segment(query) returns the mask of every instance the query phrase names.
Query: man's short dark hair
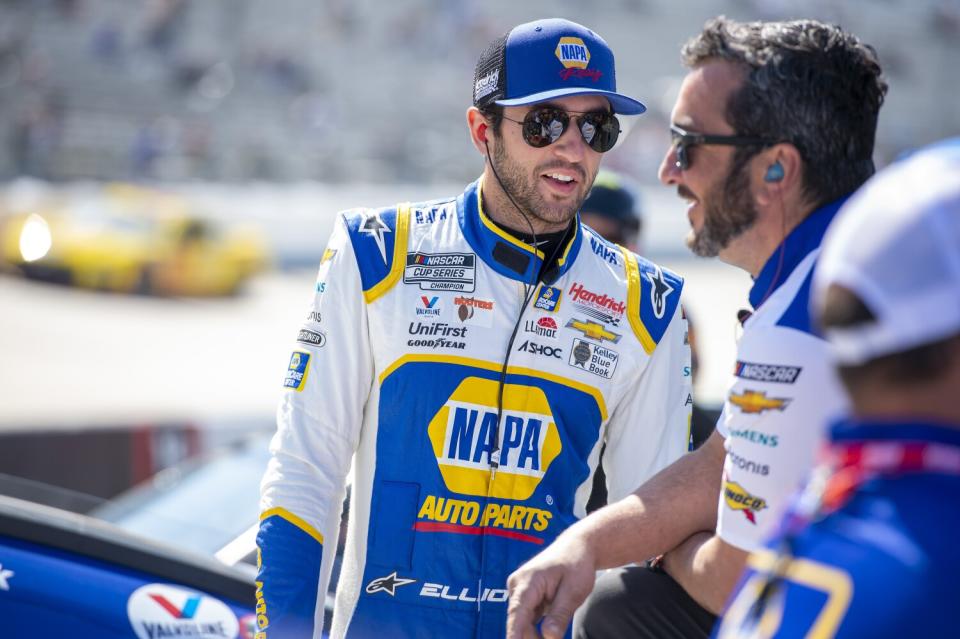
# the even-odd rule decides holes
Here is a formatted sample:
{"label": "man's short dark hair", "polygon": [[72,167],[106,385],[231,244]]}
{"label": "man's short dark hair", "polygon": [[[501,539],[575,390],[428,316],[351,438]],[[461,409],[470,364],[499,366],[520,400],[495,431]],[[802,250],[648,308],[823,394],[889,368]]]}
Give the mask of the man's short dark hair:
{"label": "man's short dark hair", "polygon": [[[878,114],[887,89],[875,50],[839,27],[809,20],[740,23],[721,16],[707,22],[702,32],[682,48],[684,65],[694,68],[710,60],[721,59],[743,66],[748,72],[744,85],[729,97],[725,116],[738,135],[759,137],[793,143],[804,160],[803,189],[807,198],[818,207],[853,192],[874,173],[873,152]],[[733,166],[739,166],[758,151],[758,146],[737,149]]]}
{"label": "man's short dark hair", "polygon": [[[879,381],[885,384],[901,386],[919,385],[935,380],[948,371],[953,359],[960,350],[960,334],[922,345],[910,349],[876,358],[859,365],[838,366],[838,373],[847,390],[854,396],[867,381]],[[840,328],[854,328],[868,325],[876,321],[876,316],[861,298],[848,289],[835,284],[827,289],[824,307],[820,312],[819,323],[823,329]]]}

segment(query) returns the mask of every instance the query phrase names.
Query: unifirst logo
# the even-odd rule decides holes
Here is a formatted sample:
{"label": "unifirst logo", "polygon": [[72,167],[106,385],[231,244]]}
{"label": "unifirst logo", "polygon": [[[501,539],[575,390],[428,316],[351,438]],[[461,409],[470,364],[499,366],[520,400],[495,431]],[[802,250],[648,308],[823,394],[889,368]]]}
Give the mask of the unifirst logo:
{"label": "unifirst logo", "polygon": [[590,58],[590,54],[589,50],[582,39],[578,37],[561,37],[554,52],[563,66],[568,69],[572,68],[583,69],[587,68]]}
{"label": "unifirst logo", "polygon": [[[459,494],[519,500],[530,499],[553,460],[560,454],[562,446],[551,408],[543,391],[535,387],[505,384],[503,394],[503,418],[500,430],[500,448],[494,453],[497,418],[497,381],[468,376],[455,390],[429,423],[428,432],[444,483],[448,489]],[[498,461],[498,469],[491,487],[491,461]]]}

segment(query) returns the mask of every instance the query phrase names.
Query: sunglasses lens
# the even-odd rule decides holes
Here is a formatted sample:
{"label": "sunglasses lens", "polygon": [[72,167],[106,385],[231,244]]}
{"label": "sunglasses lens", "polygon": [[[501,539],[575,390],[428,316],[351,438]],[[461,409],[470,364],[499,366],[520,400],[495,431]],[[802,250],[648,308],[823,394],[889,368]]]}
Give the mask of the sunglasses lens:
{"label": "sunglasses lens", "polygon": [[687,170],[689,167],[689,158],[687,146],[679,142],[676,146],[676,165],[679,170]]}
{"label": "sunglasses lens", "polygon": [[570,119],[564,112],[554,109],[540,109],[528,112],[523,121],[522,135],[525,141],[531,146],[539,149],[557,141],[566,129]]}
{"label": "sunglasses lens", "polygon": [[616,143],[620,134],[619,122],[615,116],[608,112],[586,114],[580,120],[580,130],[584,140],[593,150],[601,153],[611,150]]}

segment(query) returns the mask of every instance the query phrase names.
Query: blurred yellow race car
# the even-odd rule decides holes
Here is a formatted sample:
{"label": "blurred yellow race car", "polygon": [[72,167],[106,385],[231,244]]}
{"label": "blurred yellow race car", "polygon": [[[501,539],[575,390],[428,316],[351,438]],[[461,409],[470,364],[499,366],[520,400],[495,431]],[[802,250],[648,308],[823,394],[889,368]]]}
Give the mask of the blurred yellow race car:
{"label": "blurred yellow race car", "polygon": [[265,268],[268,260],[264,242],[253,229],[226,228],[192,214],[184,201],[172,196],[131,186],[114,185],[106,188],[103,197],[75,200],[0,218],[0,260],[6,269],[18,271],[29,277],[87,288],[128,293],[201,296],[235,294],[249,277]]}

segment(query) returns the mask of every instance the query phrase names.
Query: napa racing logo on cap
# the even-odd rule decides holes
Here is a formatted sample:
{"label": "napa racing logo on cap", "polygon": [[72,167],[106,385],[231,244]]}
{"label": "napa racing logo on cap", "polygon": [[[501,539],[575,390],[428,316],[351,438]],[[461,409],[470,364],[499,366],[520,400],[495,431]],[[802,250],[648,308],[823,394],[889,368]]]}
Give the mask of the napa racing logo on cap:
{"label": "napa racing logo on cap", "polygon": [[558,310],[562,292],[559,288],[541,285],[534,304],[535,308],[549,312],[555,312]]}
{"label": "napa racing logo on cap", "polygon": [[565,69],[586,69],[590,59],[590,52],[583,40],[578,37],[565,36],[560,38],[554,53]]}
{"label": "napa racing logo on cap", "polygon": [[308,367],[311,355],[305,352],[296,351],[292,353],[288,368],[284,382],[284,387],[288,388],[292,388],[299,392],[303,390],[307,377],[308,371]]}
{"label": "napa racing logo on cap", "polygon": [[553,461],[560,453],[562,445],[551,407],[543,391],[536,387],[511,384],[504,385],[502,422],[499,431],[500,447],[496,450],[498,383],[494,380],[469,377],[462,381],[428,424],[428,432],[444,483],[449,490],[460,494],[487,497],[492,462],[499,464],[489,496],[495,498],[525,500],[531,497]]}
{"label": "napa racing logo on cap", "polygon": [[227,605],[217,599],[197,592],[166,584],[147,584],[134,591],[130,596],[127,603],[128,618],[138,639],[156,639],[162,637],[189,637],[199,639],[234,639],[239,633],[239,620]]}

